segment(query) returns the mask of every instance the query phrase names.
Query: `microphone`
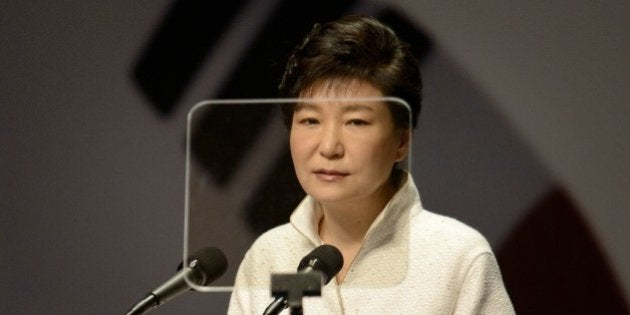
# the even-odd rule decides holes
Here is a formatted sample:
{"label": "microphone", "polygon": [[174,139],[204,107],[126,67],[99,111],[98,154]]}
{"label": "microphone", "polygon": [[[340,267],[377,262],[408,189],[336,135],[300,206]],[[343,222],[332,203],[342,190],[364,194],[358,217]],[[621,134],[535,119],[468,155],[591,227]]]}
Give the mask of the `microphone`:
{"label": "microphone", "polygon": [[178,272],[174,276],[158,287],[149,293],[129,310],[125,315],[130,315],[143,314],[154,308],[191,289],[186,280],[187,279],[193,283],[202,286],[210,283],[225,273],[228,264],[226,256],[220,249],[213,247],[205,247],[189,256],[187,260],[188,265],[183,267],[183,261],[178,267]]}
{"label": "microphone", "polygon": [[[307,255],[301,260],[297,269],[298,273],[308,273],[316,271],[321,273],[322,277],[322,281],[325,286],[341,269],[343,265],[343,257],[340,251],[334,246],[325,244],[316,248]],[[277,297],[264,311],[263,315],[275,315],[288,307],[288,300],[284,297]]]}

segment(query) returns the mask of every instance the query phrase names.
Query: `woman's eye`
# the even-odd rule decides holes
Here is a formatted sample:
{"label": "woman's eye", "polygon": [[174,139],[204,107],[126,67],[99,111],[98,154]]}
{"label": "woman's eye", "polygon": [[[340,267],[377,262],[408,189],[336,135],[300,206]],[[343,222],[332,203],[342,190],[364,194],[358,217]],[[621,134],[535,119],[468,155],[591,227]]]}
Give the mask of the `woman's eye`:
{"label": "woman's eye", "polygon": [[353,120],[349,120],[348,123],[349,125],[358,126],[362,126],[369,125],[369,122],[366,121],[361,119],[351,119]]}
{"label": "woman's eye", "polygon": [[316,119],[312,118],[304,118],[300,120],[299,119],[299,124],[310,126],[308,125],[315,125],[319,122]]}

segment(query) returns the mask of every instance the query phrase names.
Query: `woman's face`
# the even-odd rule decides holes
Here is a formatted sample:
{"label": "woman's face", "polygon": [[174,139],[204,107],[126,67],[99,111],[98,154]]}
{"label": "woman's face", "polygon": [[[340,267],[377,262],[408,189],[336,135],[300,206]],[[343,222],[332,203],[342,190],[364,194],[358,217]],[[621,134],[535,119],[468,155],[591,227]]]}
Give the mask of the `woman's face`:
{"label": "woman's face", "polygon": [[[388,186],[393,164],[405,158],[408,150],[408,132],[395,128],[389,108],[384,102],[366,101],[333,101],[328,101],[298,105],[293,116],[290,137],[290,149],[297,177],[304,190],[319,202],[325,203],[361,200],[378,196]],[[339,88],[332,88],[326,83],[317,85],[301,96],[309,98],[318,98],[383,97],[382,93],[370,83],[358,80],[353,80]]]}

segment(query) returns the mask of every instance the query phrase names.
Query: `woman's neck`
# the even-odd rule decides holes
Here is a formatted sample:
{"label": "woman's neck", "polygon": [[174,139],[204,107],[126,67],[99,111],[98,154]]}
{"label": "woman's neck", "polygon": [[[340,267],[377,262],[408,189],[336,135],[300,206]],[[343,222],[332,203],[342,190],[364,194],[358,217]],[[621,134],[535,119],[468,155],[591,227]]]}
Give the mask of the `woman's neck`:
{"label": "woman's neck", "polygon": [[375,218],[379,215],[383,207],[377,208],[374,204],[364,207],[356,203],[351,204],[331,206],[319,204],[323,214],[322,218],[319,224],[319,232],[320,236],[325,243],[348,243],[361,242]]}
{"label": "woman's neck", "polygon": [[324,203],[318,202],[316,207],[319,207],[323,214],[322,218],[319,224],[319,232],[320,236],[325,243],[361,243],[369,228],[376,218],[381,212],[395,193],[396,189],[393,183],[388,183],[368,198],[355,199],[332,203]]}
{"label": "woman's neck", "polygon": [[360,198],[330,203],[317,202],[316,206],[322,211],[323,215],[319,223],[319,234],[321,238],[325,243],[347,242],[361,242],[372,224],[396,192],[402,181],[401,175],[397,174],[392,176],[388,182],[370,196],[366,198]]}

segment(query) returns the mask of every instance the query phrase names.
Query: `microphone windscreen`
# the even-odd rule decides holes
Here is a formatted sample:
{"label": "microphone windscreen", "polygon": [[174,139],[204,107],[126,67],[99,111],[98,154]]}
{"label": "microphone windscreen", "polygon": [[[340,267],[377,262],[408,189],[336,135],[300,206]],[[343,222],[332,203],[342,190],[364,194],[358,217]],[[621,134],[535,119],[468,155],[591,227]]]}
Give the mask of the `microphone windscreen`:
{"label": "microphone windscreen", "polygon": [[297,270],[299,271],[307,267],[310,267],[323,273],[324,277],[324,283],[327,284],[341,269],[343,265],[343,257],[340,251],[336,247],[326,244],[318,247],[302,259]]}
{"label": "microphone windscreen", "polygon": [[197,260],[198,265],[196,267],[204,273],[206,279],[199,285],[206,285],[212,282],[225,273],[227,269],[228,265],[227,259],[224,253],[219,249],[215,247],[205,247],[188,256],[187,262],[189,263],[194,260]]}

